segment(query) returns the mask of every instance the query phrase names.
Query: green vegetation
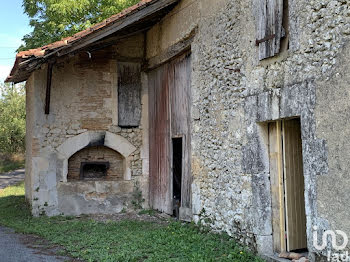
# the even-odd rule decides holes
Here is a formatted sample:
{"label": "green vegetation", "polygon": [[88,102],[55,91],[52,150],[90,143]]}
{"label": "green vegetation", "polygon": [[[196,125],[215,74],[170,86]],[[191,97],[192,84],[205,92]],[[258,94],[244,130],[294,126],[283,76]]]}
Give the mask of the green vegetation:
{"label": "green vegetation", "polygon": [[145,200],[142,195],[142,191],[140,190],[140,186],[138,182],[137,181],[134,185],[133,198],[132,204],[135,210],[139,210],[142,209],[142,205],[145,201]]}
{"label": "green vegetation", "polygon": [[17,169],[24,168],[24,156],[19,154],[15,154],[10,156],[0,154],[0,174],[16,170]]}
{"label": "green vegetation", "polygon": [[25,90],[23,85],[18,85],[0,84],[0,153],[10,155],[16,153],[24,152],[25,146],[24,137],[25,139]]}
{"label": "green vegetation", "polygon": [[0,84],[0,173],[2,173],[15,170],[24,166],[24,158],[23,154],[25,149],[25,92],[23,84],[14,86],[7,84]]}
{"label": "green vegetation", "polygon": [[59,40],[64,37],[70,36],[91,26],[109,17],[140,1],[138,0],[59,0],[23,0],[24,13],[28,15],[30,19],[30,26],[33,27],[33,31],[29,34],[24,36],[23,40],[25,45],[20,47],[19,50],[26,50],[32,48],[36,48],[49,43]]}
{"label": "green vegetation", "polygon": [[87,218],[61,217],[50,218],[44,217],[32,218],[24,200],[24,191],[23,184],[20,185],[9,187],[0,192],[0,224],[11,227],[20,232],[38,235],[48,240],[52,243],[60,245],[73,257],[78,257],[87,261],[158,261],[224,261],[257,262],[261,260],[237,245],[234,241],[225,234],[215,234],[204,231],[192,224],[182,224],[178,222],[170,222],[166,225],[148,222],[134,221],[126,221],[101,223]]}
{"label": "green vegetation", "polygon": [[148,215],[153,216],[157,214],[157,211],[156,211],[152,209],[143,209],[137,213],[140,215]]}

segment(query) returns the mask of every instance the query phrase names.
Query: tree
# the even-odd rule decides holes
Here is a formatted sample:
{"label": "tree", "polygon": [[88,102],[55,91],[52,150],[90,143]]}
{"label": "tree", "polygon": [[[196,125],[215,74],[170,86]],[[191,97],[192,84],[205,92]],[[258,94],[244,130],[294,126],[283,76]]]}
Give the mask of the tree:
{"label": "tree", "polygon": [[0,84],[0,153],[10,154],[24,152],[25,148],[25,118],[26,114],[25,109],[25,93],[24,84],[20,85]]}
{"label": "tree", "polygon": [[20,47],[19,51],[35,48],[60,40],[61,38],[70,36],[91,26],[109,17],[140,1],[138,0],[23,0],[24,13],[30,17],[30,25],[33,29],[32,32],[24,36],[22,40],[25,44]]}

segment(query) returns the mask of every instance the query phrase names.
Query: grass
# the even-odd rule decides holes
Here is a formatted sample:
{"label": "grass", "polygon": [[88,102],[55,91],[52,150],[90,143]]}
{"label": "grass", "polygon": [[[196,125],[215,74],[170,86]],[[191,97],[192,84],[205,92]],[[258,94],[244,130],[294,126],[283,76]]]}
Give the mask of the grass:
{"label": "grass", "polygon": [[50,218],[44,217],[32,218],[24,198],[24,186],[22,185],[12,186],[0,191],[0,224],[13,228],[18,232],[37,235],[48,240],[53,244],[62,245],[69,255],[87,261],[167,261],[223,261],[258,262],[262,260],[238,245],[229,237],[225,234],[216,234],[205,232],[192,224],[184,224],[177,222],[172,222],[167,225],[148,222],[134,221],[111,222],[103,223],[86,218],[64,217],[63,216]]}
{"label": "grass", "polygon": [[24,167],[24,156],[21,154],[16,154],[8,156],[9,155],[0,154],[0,174],[16,170]]}

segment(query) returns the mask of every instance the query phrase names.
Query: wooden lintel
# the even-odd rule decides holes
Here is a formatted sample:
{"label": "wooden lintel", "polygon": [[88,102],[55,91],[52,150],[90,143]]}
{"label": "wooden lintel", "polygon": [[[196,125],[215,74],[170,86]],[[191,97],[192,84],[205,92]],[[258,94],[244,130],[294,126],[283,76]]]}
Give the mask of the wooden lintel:
{"label": "wooden lintel", "polygon": [[45,113],[47,116],[50,112],[50,105],[51,91],[52,73],[53,63],[48,63],[47,72],[47,80],[46,91],[45,108]]}
{"label": "wooden lintel", "polygon": [[171,46],[165,51],[159,55],[151,58],[147,61],[147,70],[152,70],[157,67],[163,64],[177,56],[189,50],[190,50],[192,42],[193,42],[195,34],[196,34],[197,28],[192,31],[188,37],[181,41]]}
{"label": "wooden lintel", "polygon": [[[152,27],[146,27],[142,29],[137,31],[134,31],[130,33],[118,36],[113,36],[115,37],[108,38],[108,40],[102,40],[97,42],[82,49],[76,52],[84,51],[87,50],[87,51],[92,52],[100,50],[118,44],[118,42],[124,39],[129,38],[136,35],[140,34],[144,34],[145,32],[151,28]],[[60,56],[61,56],[60,52],[59,55]]]}
{"label": "wooden lintel", "polygon": [[142,64],[143,60],[143,58],[139,57],[140,58],[136,57],[131,57],[123,56],[116,54],[114,56],[114,53],[111,57],[114,59],[115,59],[119,62],[123,62],[138,63]]}

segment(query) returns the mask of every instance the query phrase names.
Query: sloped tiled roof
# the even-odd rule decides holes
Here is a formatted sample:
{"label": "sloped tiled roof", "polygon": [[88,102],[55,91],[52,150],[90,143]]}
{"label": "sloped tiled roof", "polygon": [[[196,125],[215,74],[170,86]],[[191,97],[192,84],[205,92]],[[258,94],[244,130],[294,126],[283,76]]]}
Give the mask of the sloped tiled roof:
{"label": "sloped tiled roof", "polygon": [[35,62],[33,61],[41,60],[41,64],[46,62],[48,57],[51,54],[57,53],[58,49],[61,53],[66,48],[68,48],[78,43],[83,42],[86,38],[111,27],[118,22],[130,16],[134,15],[141,10],[157,3],[159,4],[159,8],[154,10],[154,12],[161,10],[175,4],[179,0],[142,0],[137,4],[130,7],[117,14],[112,16],[105,20],[83,31],[79,32],[72,36],[50,44],[38,48],[20,52],[16,56],[15,63],[8,78],[7,76],[6,82],[18,82],[25,81],[37,67],[37,66],[28,70],[29,64]]}

